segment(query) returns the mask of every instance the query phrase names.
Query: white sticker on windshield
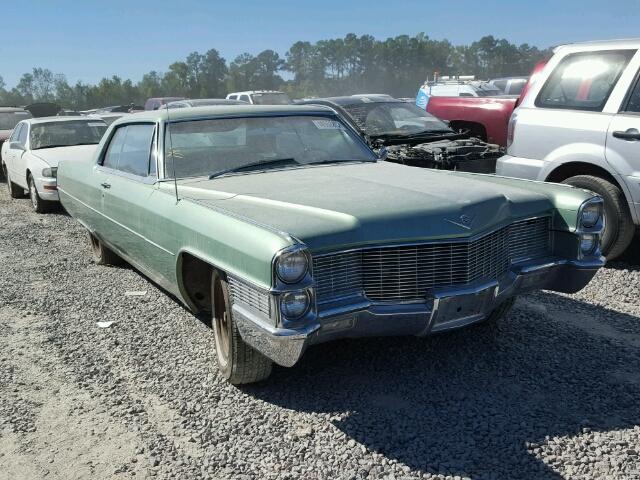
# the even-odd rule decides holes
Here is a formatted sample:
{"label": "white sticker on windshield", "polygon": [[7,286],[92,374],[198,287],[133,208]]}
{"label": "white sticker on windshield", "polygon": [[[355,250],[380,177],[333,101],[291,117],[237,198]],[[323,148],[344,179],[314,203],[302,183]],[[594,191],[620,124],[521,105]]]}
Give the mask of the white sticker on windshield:
{"label": "white sticker on windshield", "polygon": [[344,129],[344,125],[341,122],[333,120],[312,120],[318,129]]}
{"label": "white sticker on windshield", "polygon": [[97,122],[89,122],[86,124],[90,127],[102,127],[107,125],[105,123]]}

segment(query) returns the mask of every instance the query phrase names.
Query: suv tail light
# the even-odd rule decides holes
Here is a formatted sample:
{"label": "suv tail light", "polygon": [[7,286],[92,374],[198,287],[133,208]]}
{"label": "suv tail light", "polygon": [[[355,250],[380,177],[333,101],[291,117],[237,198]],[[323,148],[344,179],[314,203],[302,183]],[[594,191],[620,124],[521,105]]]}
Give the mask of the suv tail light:
{"label": "suv tail light", "polygon": [[508,123],[507,142],[506,147],[507,145],[507,149],[512,145],[514,138],[515,131],[517,120],[517,111],[514,111],[512,114]]}

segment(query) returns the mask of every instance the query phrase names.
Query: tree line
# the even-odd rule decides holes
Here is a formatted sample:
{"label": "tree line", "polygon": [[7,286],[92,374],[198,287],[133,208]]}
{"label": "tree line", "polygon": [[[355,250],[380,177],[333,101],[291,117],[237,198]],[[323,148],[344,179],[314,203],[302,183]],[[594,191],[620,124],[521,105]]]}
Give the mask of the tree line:
{"label": "tree line", "polygon": [[228,63],[215,48],[204,53],[192,52],[186,59],[172,63],[164,72],[153,71],[146,73],[138,83],[115,75],[92,85],[79,81],[71,86],[64,75],[45,68],[34,68],[32,72],[23,74],[16,86],[8,89],[0,76],[0,105],[21,105],[41,101],[54,101],[65,107],[78,110],[131,103],[142,104],[147,98],[161,96],[182,96],[190,98],[221,98],[231,91],[262,89],[276,89],[288,92],[293,98],[360,93],[385,93],[402,97],[414,96],[420,84],[436,72],[442,75],[474,75],[478,78],[486,79],[504,76],[527,75],[538,61],[550,55],[550,51],[526,44],[518,45],[488,35],[468,45],[454,45],[447,40],[435,40],[422,33],[413,36],[403,35],[379,41],[370,35],[347,34],[344,38],[322,40],[315,42],[299,41],[293,44],[283,57],[273,50],[267,49],[255,55],[243,53]]}

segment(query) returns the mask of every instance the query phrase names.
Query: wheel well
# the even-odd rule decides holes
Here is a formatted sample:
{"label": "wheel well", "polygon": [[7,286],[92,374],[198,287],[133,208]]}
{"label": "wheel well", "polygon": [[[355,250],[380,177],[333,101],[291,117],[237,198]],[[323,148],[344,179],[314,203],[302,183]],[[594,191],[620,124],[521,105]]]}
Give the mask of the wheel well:
{"label": "wheel well", "polygon": [[479,123],[475,122],[466,121],[458,120],[453,120],[449,122],[451,128],[458,131],[461,130],[469,130],[470,135],[479,138],[484,141],[488,140],[485,126]]}
{"label": "wheel well", "polygon": [[191,303],[197,308],[198,312],[209,312],[211,309],[211,281],[212,273],[215,267],[197,257],[185,252],[181,254],[181,268],[179,273],[181,277],[183,289]]}
{"label": "wheel well", "polygon": [[26,178],[28,183],[29,178],[31,175],[30,169],[27,169],[26,171],[25,180]]}
{"label": "wheel well", "polygon": [[620,188],[619,184],[613,176],[605,169],[590,163],[578,162],[571,162],[561,165],[551,172],[544,181],[559,183],[573,176],[580,175],[590,175],[602,178],[610,182]]}

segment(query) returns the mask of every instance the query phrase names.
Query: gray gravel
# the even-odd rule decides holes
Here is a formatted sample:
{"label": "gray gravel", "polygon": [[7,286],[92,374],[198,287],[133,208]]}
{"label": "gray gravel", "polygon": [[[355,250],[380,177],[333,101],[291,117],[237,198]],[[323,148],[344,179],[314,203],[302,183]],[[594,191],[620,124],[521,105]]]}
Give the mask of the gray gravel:
{"label": "gray gravel", "polygon": [[[640,270],[635,262],[621,262],[603,270],[586,290],[575,296],[540,293],[522,297],[505,322],[427,339],[403,338],[340,342],[312,348],[294,369],[277,368],[267,384],[239,389],[226,384],[217,373],[212,332],[204,320],[195,317],[133,269],[100,267],[90,263],[85,234],[74,220],[61,213],[35,215],[26,200],[9,200],[3,185],[0,195],[0,479],[232,478],[237,479],[403,479],[424,478],[475,479],[640,478]],[[109,328],[98,328],[98,322],[114,322]]]}

